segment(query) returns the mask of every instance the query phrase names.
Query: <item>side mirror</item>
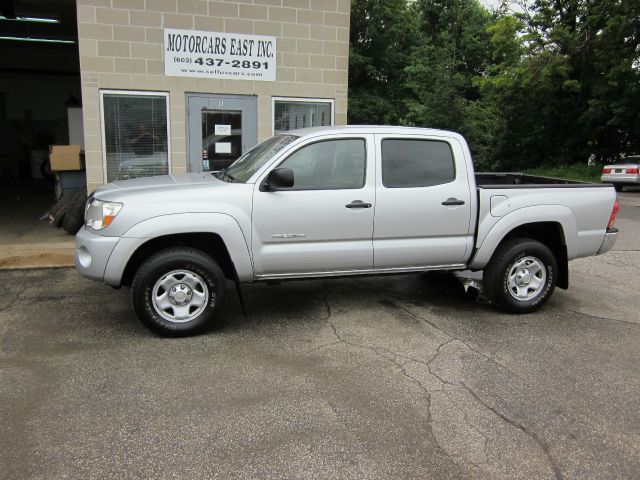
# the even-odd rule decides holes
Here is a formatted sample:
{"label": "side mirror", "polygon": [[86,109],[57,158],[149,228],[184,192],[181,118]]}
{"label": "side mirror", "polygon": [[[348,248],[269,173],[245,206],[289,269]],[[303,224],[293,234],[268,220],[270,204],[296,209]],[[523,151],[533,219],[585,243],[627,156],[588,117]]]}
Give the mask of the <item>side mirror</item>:
{"label": "side mirror", "polygon": [[260,186],[260,191],[276,191],[282,189],[290,188],[294,186],[294,173],[292,169],[288,168],[276,168],[269,173],[267,177]]}

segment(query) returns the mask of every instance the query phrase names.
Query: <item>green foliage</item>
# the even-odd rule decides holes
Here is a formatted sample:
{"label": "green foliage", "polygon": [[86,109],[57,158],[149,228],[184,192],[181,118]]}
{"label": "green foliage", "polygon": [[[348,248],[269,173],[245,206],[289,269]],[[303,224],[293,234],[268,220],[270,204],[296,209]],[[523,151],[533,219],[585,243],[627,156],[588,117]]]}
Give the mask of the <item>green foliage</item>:
{"label": "green foliage", "polygon": [[349,98],[350,102],[349,123],[374,124],[399,124],[406,90],[403,70],[408,61],[411,50],[417,44],[417,22],[411,13],[407,0],[359,0],[352,3],[351,16],[349,82]]}
{"label": "green foliage", "polygon": [[544,176],[558,178],[581,181],[592,183],[600,183],[601,173],[602,168],[597,165],[580,165],[572,164],[568,165],[543,166],[525,170],[525,173],[533,175]]}
{"label": "green foliage", "polygon": [[624,153],[640,153],[640,2],[601,0],[530,0],[525,10],[503,8],[491,13],[475,0],[352,0],[349,122],[415,125],[459,131],[468,139],[478,167],[484,169],[531,168],[540,165],[586,164],[588,158],[610,163]]}

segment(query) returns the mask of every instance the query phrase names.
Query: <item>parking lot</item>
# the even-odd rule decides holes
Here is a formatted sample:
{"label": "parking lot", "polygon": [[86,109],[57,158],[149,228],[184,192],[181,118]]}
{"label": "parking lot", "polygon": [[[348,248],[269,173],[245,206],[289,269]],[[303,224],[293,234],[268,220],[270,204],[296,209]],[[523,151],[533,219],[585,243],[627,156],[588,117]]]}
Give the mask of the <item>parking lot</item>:
{"label": "parking lot", "polygon": [[206,335],[182,339],[161,339],[144,329],[131,311],[127,289],[117,290],[83,279],[72,269],[0,271],[0,478],[405,478],[637,478],[640,474],[640,305],[638,290],[640,267],[640,191],[619,193],[622,207],[617,223],[622,232],[613,253],[571,262],[571,289],[558,291],[543,310],[528,316],[507,316],[466,294],[454,278],[440,275],[412,275],[288,282],[277,285],[248,285],[244,291],[249,316],[244,319],[235,295],[228,298],[224,323]]}

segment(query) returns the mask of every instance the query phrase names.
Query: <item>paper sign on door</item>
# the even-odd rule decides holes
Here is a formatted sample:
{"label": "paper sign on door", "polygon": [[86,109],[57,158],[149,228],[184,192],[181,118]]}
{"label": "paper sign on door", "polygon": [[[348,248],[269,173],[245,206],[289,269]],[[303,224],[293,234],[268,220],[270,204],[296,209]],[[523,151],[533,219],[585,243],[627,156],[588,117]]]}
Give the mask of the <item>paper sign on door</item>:
{"label": "paper sign on door", "polygon": [[220,125],[216,124],[215,127],[215,135],[224,135],[226,136],[231,135],[231,125]]}
{"label": "paper sign on door", "polygon": [[215,153],[223,154],[227,154],[231,153],[231,143],[229,142],[216,142],[215,145]]}

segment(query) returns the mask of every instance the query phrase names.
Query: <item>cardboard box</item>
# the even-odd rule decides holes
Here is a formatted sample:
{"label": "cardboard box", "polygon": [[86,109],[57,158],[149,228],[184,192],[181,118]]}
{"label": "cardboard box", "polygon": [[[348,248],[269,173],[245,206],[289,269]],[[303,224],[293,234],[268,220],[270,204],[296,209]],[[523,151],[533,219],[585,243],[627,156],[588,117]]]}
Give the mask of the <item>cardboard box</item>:
{"label": "cardboard box", "polygon": [[80,145],[53,145],[50,149],[50,163],[52,172],[53,171],[82,170],[84,168]]}

